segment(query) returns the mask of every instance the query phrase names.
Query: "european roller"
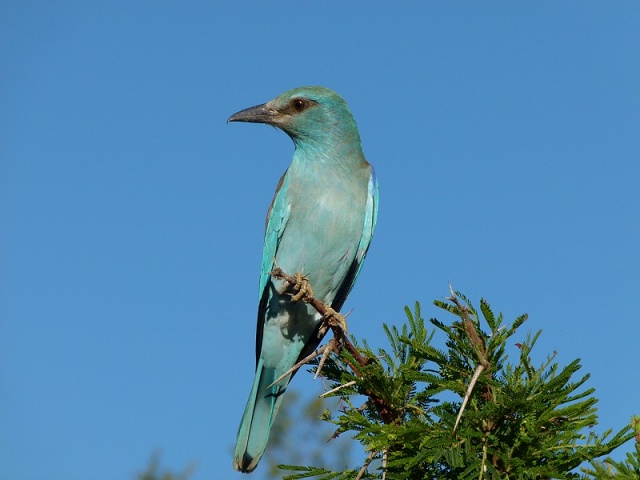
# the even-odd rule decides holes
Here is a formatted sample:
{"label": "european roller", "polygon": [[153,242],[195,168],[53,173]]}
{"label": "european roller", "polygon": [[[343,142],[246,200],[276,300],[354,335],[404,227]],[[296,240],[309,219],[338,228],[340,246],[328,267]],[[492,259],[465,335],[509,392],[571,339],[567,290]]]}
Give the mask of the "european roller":
{"label": "european roller", "polygon": [[243,110],[231,116],[228,122],[251,122],[268,124],[283,130],[293,141],[295,149],[291,163],[280,180],[267,215],[260,279],[256,343],[256,374],[238,431],[233,466],[244,473],[255,469],[266,448],[271,428],[292,373],[270,386],[274,381],[315,349],[322,339],[321,315],[305,303],[292,301],[291,295],[283,293],[286,285],[269,275],[277,264],[288,275],[298,271],[305,274],[317,298],[339,311],[357,278],[369,247],[377,217],[378,189],[373,169],[364,157],[357,125],[345,101],[335,92],[323,87],[313,86],[293,89],[264,104]]}

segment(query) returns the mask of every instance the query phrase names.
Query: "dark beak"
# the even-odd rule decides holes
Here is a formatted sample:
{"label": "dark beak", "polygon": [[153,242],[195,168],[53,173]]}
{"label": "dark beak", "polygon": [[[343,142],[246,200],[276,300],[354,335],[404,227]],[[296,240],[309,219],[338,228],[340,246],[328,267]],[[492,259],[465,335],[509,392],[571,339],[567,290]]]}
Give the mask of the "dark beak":
{"label": "dark beak", "polygon": [[281,115],[277,110],[267,107],[266,104],[259,105],[242,110],[234,114],[228,118],[227,123],[232,122],[247,122],[273,124],[277,122],[277,118]]}

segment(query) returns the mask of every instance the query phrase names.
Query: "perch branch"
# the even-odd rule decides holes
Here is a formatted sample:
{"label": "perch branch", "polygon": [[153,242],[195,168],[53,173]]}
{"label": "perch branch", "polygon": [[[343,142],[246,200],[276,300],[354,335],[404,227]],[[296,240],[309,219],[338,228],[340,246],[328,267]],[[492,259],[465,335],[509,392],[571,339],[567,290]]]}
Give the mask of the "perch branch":
{"label": "perch branch", "polygon": [[[292,293],[292,299],[305,302],[313,307],[317,312],[321,314],[324,322],[319,331],[320,336],[324,335],[328,329],[332,330],[334,337],[330,342],[299,362],[279,379],[275,383],[296,370],[313,358],[321,354],[324,356],[317,370],[316,377],[320,372],[321,365],[332,350],[337,354],[344,348],[357,363],[355,366],[349,358],[343,356],[342,358],[358,378],[362,377],[359,367],[363,367],[367,364],[367,360],[352,343],[346,335],[347,329],[345,317],[323,302],[314,297],[313,291],[306,277],[300,273],[296,273],[292,276],[287,274],[276,264],[274,269],[270,273],[273,278],[284,281],[286,285],[285,292],[289,289]],[[375,407],[384,423],[388,424],[398,422],[398,414],[382,399],[366,388],[363,393],[368,396],[370,400]]]}

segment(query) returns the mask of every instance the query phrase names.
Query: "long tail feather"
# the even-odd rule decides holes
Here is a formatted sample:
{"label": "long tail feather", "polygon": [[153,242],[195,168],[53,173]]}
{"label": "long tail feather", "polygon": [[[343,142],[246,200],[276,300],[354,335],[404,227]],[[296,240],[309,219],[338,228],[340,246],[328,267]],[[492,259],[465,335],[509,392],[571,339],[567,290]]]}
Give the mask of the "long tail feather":
{"label": "long tail feather", "polygon": [[242,472],[250,472],[255,469],[266,448],[271,428],[282,400],[282,396],[290,377],[282,380],[278,383],[268,388],[278,377],[276,369],[270,368],[263,368],[263,359],[260,359],[256,369],[256,374],[249,398],[239,427],[234,455],[234,468]]}

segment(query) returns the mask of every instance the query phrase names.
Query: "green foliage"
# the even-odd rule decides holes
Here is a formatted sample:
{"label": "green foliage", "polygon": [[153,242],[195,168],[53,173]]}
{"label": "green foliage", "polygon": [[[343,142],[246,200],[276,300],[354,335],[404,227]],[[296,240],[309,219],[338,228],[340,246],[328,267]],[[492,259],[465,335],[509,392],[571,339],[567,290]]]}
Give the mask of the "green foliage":
{"label": "green foliage", "polygon": [[[388,349],[371,350],[364,340],[360,346],[353,338],[354,345],[361,356],[343,349],[339,357],[328,360],[322,371],[342,406],[337,413],[325,418],[337,427],[339,433],[348,433],[363,446],[368,457],[359,468],[334,471],[318,467],[280,465],[289,480],[305,478],[330,479],[380,478],[393,479],[498,479],[593,478],[578,475],[575,470],[586,461],[591,461],[593,470],[583,472],[596,478],[614,478],[603,474],[605,470],[629,476],[615,478],[638,478],[639,454],[622,464],[609,461],[605,464],[594,462],[635,436],[630,425],[613,434],[609,430],[598,436],[592,429],[597,423],[596,400],[593,388],[583,388],[589,375],[576,376],[581,364],[576,360],[563,367],[554,362],[554,353],[537,366],[530,354],[541,334],[527,335],[521,343],[515,343],[518,362],[510,363],[507,353],[508,341],[528,317],[522,314],[509,325],[503,325],[502,314],[496,316],[486,301],[481,300],[479,312],[457,291],[448,302],[436,301],[437,306],[455,317],[448,323],[432,318],[429,331],[417,303],[413,312],[406,307],[407,322],[400,327],[382,325],[390,343]],[[445,349],[438,349],[431,344],[436,334],[444,337]],[[468,389],[470,394],[458,425],[456,421]]]}
{"label": "green foliage", "polygon": [[626,453],[626,462],[615,461],[609,458],[602,462],[594,460],[591,464],[593,468],[583,468],[582,471],[587,474],[582,478],[629,480],[635,480],[640,479],[640,416],[634,416],[631,421],[631,426],[635,432],[636,436],[635,451]]}

